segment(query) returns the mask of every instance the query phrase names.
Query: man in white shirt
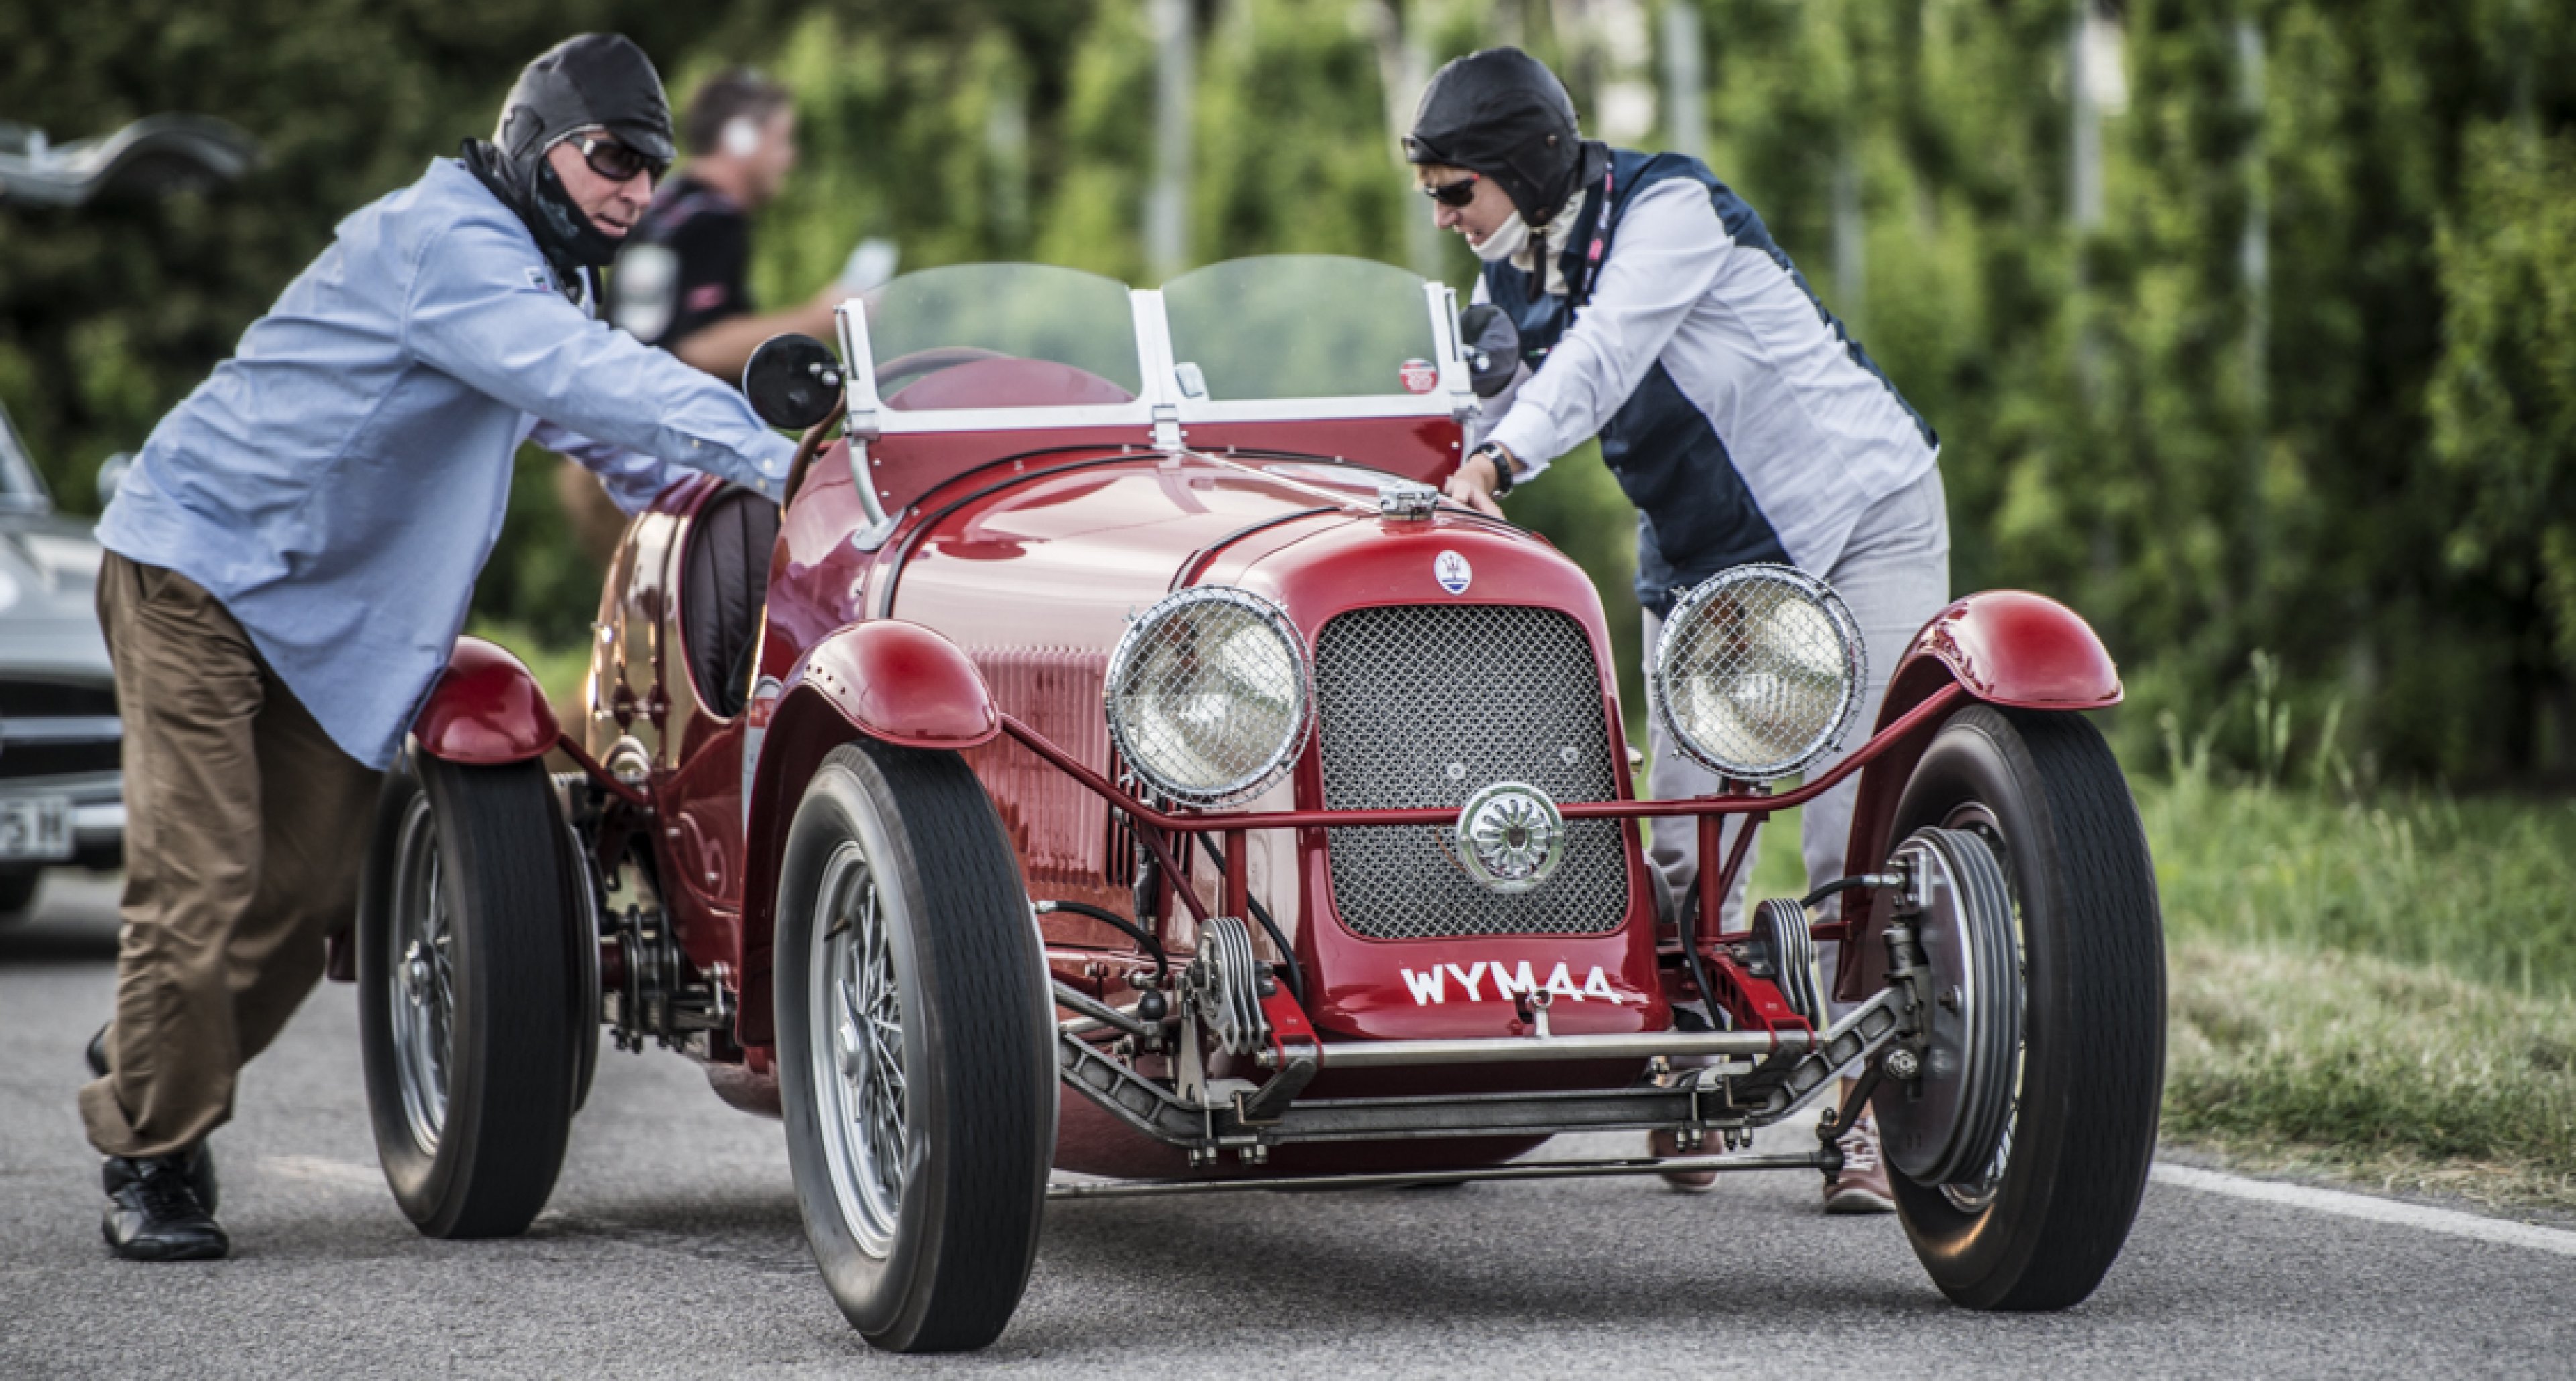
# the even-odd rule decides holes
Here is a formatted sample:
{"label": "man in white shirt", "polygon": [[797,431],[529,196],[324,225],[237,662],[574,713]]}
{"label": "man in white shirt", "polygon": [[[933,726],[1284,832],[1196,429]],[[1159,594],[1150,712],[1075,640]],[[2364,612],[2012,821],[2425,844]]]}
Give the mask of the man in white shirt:
{"label": "man in white shirt", "polygon": [[[1581,139],[1571,99],[1547,67],[1514,48],[1475,52],[1444,67],[1428,86],[1404,146],[1439,226],[1462,233],[1484,264],[1473,298],[1500,308],[1517,326],[1523,363],[1511,386],[1488,405],[1489,424],[1446,488],[1451,499],[1500,517],[1499,498],[1587,439],[1599,438],[1603,458],[1639,511],[1637,585],[1650,655],[1674,597],[1725,569],[1752,562],[1792,564],[1829,582],[1850,606],[1864,635],[1869,676],[1861,724],[1873,722],[1897,655],[1948,598],[1948,541],[1935,435],[1819,301],[1748,205],[1693,158],[1619,150]],[[1804,807],[1803,850],[1811,886],[1842,877],[1856,784],[1849,782]],[[1892,1210],[1873,1125],[1866,1117],[1843,1140],[1846,1172],[1825,1186],[1829,1212]],[[1697,863],[1693,821],[1656,820],[1651,856],[1677,918],[1692,902]],[[1715,793],[1717,776],[1678,752],[1657,722],[1649,789],[1662,800]],[[1725,905],[1740,915],[1747,879],[1738,877]],[[1669,1177],[1684,1188],[1702,1188],[1713,1176]]]}

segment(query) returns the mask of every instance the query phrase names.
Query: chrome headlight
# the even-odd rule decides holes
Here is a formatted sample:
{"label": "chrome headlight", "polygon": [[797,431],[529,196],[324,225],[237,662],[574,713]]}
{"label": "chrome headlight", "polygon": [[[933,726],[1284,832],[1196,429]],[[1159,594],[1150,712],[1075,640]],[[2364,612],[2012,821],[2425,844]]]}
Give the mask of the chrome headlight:
{"label": "chrome headlight", "polygon": [[1760,564],[1737,567],[1705,581],[1677,602],[1663,624],[1650,684],[1655,710],[1685,754],[1723,776],[1746,781],[1769,780],[1799,772],[1837,744],[1859,711],[1866,681],[1865,654],[1856,623],[1840,598],[1824,582],[1786,565]]}
{"label": "chrome headlight", "polygon": [[1199,806],[1227,805],[1260,793],[1287,771],[1304,741],[1311,714],[1311,676],[1302,640],[1281,611],[1264,598],[1230,587],[1198,587],[1172,594],[1135,619],[1111,656],[1104,703],[1110,732],[1124,761],[1160,792],[1177,802]]}

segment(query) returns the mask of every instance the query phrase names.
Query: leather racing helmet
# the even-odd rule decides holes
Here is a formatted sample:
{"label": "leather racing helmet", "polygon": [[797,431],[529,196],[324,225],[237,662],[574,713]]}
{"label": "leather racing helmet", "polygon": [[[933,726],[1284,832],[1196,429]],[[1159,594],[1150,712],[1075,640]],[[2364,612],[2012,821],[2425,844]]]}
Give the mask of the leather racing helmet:
{"label": "leather racing helmet", "polygon": [[661,79],[648,57],[630,40],[619,34],[584,34],[564,41],[527,64],[505,100],[493,141],[504,160],[525,172],[555,144],[581,129],[604,128],[659,170],[675,157],[672,115]]}
{"label": "leather racing helmet", "polygon": [[1607,146],[1581,141],[1574,101],[1551,69],[1520,49],[1502,46],[1455,58],[1436,72],[1423,92],[1412,129],[1401,141],[1410,163],[1452,165],[1492,179],[1506,194],[1526,223],[1542,227],[1554,218],[1570,196],[1598,176],[1607,163]]}

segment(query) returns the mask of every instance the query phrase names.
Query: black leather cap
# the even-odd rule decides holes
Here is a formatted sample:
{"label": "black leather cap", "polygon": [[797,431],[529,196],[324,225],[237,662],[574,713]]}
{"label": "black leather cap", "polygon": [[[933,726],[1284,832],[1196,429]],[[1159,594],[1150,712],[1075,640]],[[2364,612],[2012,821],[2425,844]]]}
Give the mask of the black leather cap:
{"label": "black leather cap", "polygon": [[1606,147],[1581,141],[1574,104],[1564,85],[1546,65],[1517,48],[1481,50],[1450,61],[1435,74],[1423,93],[1412,130],[1402,139],[1406,155],[1414,164],[1439,164],[1467,169],[1496,181],[1528,224],[1542,227],[1560,211],[1568,198],[1606,164]]}
{"label": "black leather cap", "polygon": [[504,159],[524,169],[568,133],[599,126],[655,165],[667,165],[676,154],[671,111],[661,79],[648,57],[630,40],[618,34],[584,34],[567,40],[528,63],[506,99],[493,142]]}

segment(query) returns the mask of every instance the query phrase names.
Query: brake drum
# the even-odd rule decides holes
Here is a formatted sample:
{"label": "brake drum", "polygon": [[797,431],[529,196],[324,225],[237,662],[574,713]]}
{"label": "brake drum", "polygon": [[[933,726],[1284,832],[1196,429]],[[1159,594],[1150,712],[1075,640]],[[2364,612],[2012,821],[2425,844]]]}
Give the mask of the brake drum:
{"label": "brake drum", "polygon": [[2009,1127],[2018,1089],[2024,1007],[2020,947],[2010,894],[1995,850],[1975,834],[1927,826],[1907,838],[1894,853],[1897,864],[1913,879],[1909,911],[1901,905],[1898,918],[1911,924],[1932,981],[1919,1077],[1903,1084],[1891,1080],[1873,1100],[1887,1162],[1920,1185],[1954,1184],[1980,1174],[1992,1165]]}

